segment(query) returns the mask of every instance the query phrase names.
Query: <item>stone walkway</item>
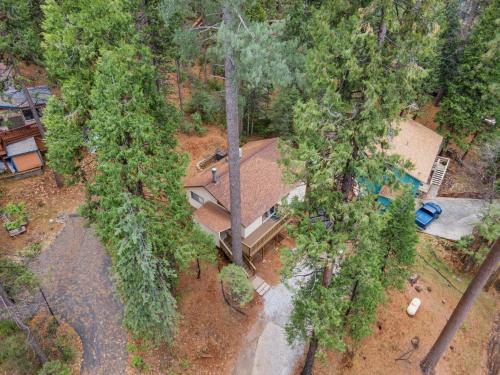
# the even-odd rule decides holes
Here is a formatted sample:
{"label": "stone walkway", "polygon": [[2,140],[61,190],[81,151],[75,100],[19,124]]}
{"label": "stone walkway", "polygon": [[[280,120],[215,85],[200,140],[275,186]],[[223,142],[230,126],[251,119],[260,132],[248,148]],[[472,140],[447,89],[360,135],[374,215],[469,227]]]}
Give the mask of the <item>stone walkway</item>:
{"label": "stone walkway", "polygon": [[48,300],[56,315],[60,316],[74,328],[81,337],[84,351],[82,369],[82,374],[103,375],[119,375],[125,373],[127,361],[126,345],[127,335],[122,325],[123,308],[115,296],[109,270],[111,261],[91,228],[86,227],[84,218],[71,216],[66,219],[65,227],[50,247],[43,251],[30,267],[39,277]]}
{"label": "stone walkway", "polygon": [[285,285],[281,283],[271,288],[263,297],[264,303],[264,310],[259,317],[256,322],[247,335],[233,370],[233,375],[288,375],[292,374],[298,361],[304,352],[304,347],[303,343],[296,343],[290,346],[287,341],[286,334],[284,327],[288,321],[292,308],[292,293]]}

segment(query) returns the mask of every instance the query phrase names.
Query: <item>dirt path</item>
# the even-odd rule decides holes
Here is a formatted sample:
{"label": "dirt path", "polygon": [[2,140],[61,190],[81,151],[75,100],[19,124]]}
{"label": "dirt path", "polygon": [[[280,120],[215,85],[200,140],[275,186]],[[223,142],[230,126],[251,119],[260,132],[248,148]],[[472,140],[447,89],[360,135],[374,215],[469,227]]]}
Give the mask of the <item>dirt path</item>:
{"label": "dirt path", "polygon": [[56,314],[60,316],[76,330],[82,339],[84,354],[82,369],[82,374],[97,374],[116,375],[125,373],[127,361],[127,354],[125,348],[127,340],[127,335],[121,324],[123,309],[120,303],[116,299],[109,273],[110,259],[94,234],[92,229],[86,227],[84,218],[71,216],[66,219],[66,226],[48,249],[42,252],[38,258],[34,260],[30,267],[39,276],[48,300]]}

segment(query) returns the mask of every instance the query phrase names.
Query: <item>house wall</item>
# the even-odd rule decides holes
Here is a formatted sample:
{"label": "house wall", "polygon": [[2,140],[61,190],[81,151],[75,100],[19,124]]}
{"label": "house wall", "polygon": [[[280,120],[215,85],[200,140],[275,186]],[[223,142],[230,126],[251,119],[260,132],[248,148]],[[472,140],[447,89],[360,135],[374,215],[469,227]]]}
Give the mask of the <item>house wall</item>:
{"label": "house wall", "polygon": [[241,234],[243,238],[246,238],[247,237],[254,231],[263,224],[262,216],[259,216],[256,220],[247,227],[243,227],[242,225],[242,232]]}
{"label": "house wall", "polygon": [[197,194],[203,198],[205,202],[205,203],[209,201],[214,203],[217,204],[216,200],[205,188],[201,187],[189,187],[191,188],[187,188],[187,194],[188,200],[191,205],[196,208],[199,208],[203,205],[191,198],[191,191]]}

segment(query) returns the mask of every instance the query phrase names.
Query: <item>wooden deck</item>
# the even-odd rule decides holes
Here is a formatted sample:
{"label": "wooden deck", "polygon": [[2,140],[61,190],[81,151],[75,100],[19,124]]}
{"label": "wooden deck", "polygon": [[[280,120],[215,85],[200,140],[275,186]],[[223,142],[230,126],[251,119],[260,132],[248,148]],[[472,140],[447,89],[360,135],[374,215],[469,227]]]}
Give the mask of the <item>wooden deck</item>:
{"label": "wooden deck", "polygon": [[[270,242],[279,235],[283,228],[289,220],[287,216],[281,217],[275,217],[277,216],[271,218],[264,223],[249,236],[242,240],[242,250],[247,272],[253,274],[256,272],[256,268],[252,261],[255,255],[265,247]],[[231,237],[229,236],[225,239],[220,238],[220,245],[221,249],[232,262],[233,256],[231,245]]]}
{"label": "wooden deck", "polygon": [[274,216],[266,221],[246,238],[242,240],[243,250],[244,253],[251,258],[253,258],[257,252],[258,252],[280,233],[283,228],[289,220],[287,216],[280,217]]}

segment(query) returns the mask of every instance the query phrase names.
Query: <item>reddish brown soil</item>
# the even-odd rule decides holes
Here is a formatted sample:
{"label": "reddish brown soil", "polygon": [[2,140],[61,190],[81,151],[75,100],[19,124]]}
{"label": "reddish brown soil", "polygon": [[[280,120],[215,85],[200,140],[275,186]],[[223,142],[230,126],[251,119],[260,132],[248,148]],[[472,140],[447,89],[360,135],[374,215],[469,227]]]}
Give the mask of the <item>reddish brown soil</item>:
{"label": "reddish brown soil", "polygon": [[[390,375],[395,374],[420,375],[419,363],[424,357],[442,329],[461,295],[458,291],[448,285],[448,282],[419,258],[414,271],[419,275],[418,284],[424,289],[419,293],[408,283],[402,292],[394,291],[388,293],[386,303],[379,308],[377,320],[373,327],[373,334],[361,341],[354,351],[354,356],[349,359],[341,354],[327,351],[325,360],[317,360],[315,367],[315,374],[320,375]],[[486,373],[487,344],[497,305],[496,296],[492,294],[483,294],[476,303],[463,326],[460,330],[437,367],[436,375],[478,375]],[[412,318],[406,314],[406,307],[413,297],[422,299],[422,304],[416,316]],[[421,244],[428,242],[432,249],[442,257],[444,251],[440,246],[438,241],[426,236],[421,236]],[[420,343],[418,349],[411,353],[408,360],[395,360],[411,349],[411,338],[419,336]],[[459,289],[464,290],[468,280],[449,278]],[[422,244],[419,250],[426,258],[430,258],[429,253],[422,251]],[[426,290],[430,287],[431,291]]]}
{"label": "reddish brown soil", "polygon": [[177,136],[179,143],[179,149],[182,151],[187,153],[189,157],[189,165],[187,171],[187,176],[189,177],[194,175],[199,172],[196,168],[197,163],[204,158],[214,153],[217,148],[227,150],[227,140],[225,131],[219,127],[212,125],[205,125],[206,133],[201,137],[194,135],[189,135],[179,132]]}
{"label": "reddish brown soil", "polygon": [[63,343],[71,348],[74,353],[74,358],[69,365],[72,375],[76,375],[80,374],[80,370],[83,357],[83,348],[81,340],[77,332],[69,325],[65,322],[59,319],[57,327],[53,334],[49,334],[49,322],[53,322],[52,318],[46,312],[42,312],[34,316],[30,323],[31,328],[40,340],[43,349],[50,360],[61,360],[61,355],[56,345],[57,338],[64,338]]}
{"label": "reddish brown soil", "polygon": [[[245,316],[239,313],[226,304],[223,297],[218,276],[218,267],[214,265],[202,265],[202,271],[200,279],[196,279],[196,270],[195,266],[181,275],[178,290],[179,311],[181,315],[178,334],[171,348],[164,345],[154,349],[145,349],[129,355],[129,363],[134,354],[142,356],[148,366],[147,374],[215,374],[229,374],[238,353],[243,337],[254,322],[262,306],[260,297],[256,295],[253,301],[243,309]],[[130,365],[127,374],[135,374],[135,371]],[[135,341],[136,346],[141,348],[141,341]],[[222,259],[218,266],[226,264]]]}
{"label": "reddish brown soil", "polygon": [[44,175],[17,180],[0,180],[0,208],[10,202],[16,203],[25,202],[29,219],[29,223],[27,228],[27,232],[14,238],[9,237],[8,233],[4,230],[3,225],[0,229],[0,252],[11,255],[22,249],[27,245],[34,242],[49,243],[63,225],[57,221],[57,216],[62,213],[67,214],[74,212],[82,203],[84,199],[84,193],[81,185],[68,186],[58,189],[55,184],[53,174],[50,170],[46,170]]}

